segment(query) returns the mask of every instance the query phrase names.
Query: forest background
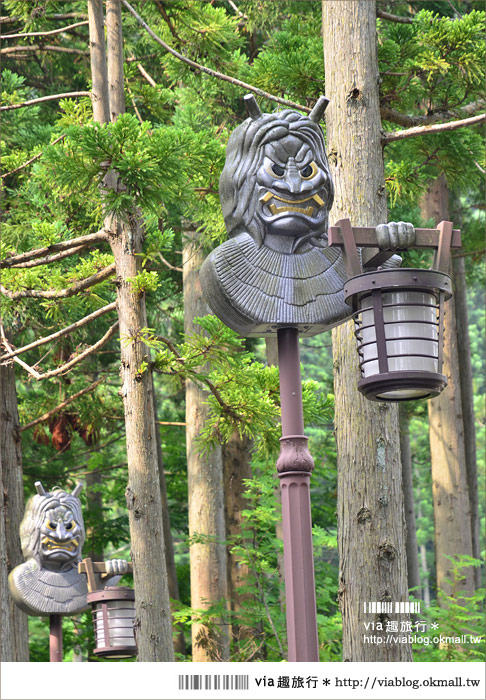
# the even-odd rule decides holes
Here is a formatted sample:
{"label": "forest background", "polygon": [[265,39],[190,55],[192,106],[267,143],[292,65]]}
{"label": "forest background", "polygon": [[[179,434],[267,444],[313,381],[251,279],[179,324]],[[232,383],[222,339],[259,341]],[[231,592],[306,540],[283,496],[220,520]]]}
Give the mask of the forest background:
{"label": "forest background", "polygon": [[[149,349],[135,370],[144,383],[153,368],[158,447],[158,486],[164,518],[165,554],[161,565],[170,598],[176,660],[280,660],[286,652],[279,506],[274,475],[279,433],[278,373],[272,342],[241,340],[206,311],[192,272],[225,236],[217,190],[229,133],[246,117],[242,97],[253,87],[263,112],[299,105],[307,111],[325,91],[321,3],[311,1],[131,2],[161,45],[122,3],[125,114],[102,126],[93,122],[87,2],[1,1],[2,234],[1,238],[2,346],[0,362],[5,533],[0,537],[5,572],[21,561],[15,524],[37,479],[47,488],[86,482],[83,497],[87,536],[84,552],[97,560],[131,557],[141,535],[133,531],[125,497],[128,462],[115,300],[119,283],[113,251],[105,234],[106,212],[131,226],[130,217],[143,220],[144,237],[133,276],[125,278],[130,291],[145,301],[147,319],[136,340]],[[469,506],[452,512],[452,527],[469,531],[469,544],[462,550],[440,543],[440,515],[433,493],[436,427],[444,422],[444,407],[412,402],[401,409],[401,443],[408,530],[407,557],[411,594],[427,605],[422,620],[439,623],[441,634],[457,635],[457,624],[472,634],[482,635],[484,533],[484,198],[481,188],[485,173],[483,130],[467,121],[484,110],[484,3],[482,1],[377,2],[378,56],[388,218],[433,227],[440,212],[462,229],[463,247],[453,260],[458,312],[449,377],[449,391],[456,401],[448,442]],[[329,333],[301,341],[306,426],[316,467],[311,481],[320,651],[322,661],[341,661],[342,645],[336,515],[337,467],[331,339]],[[219,531],[192,527],[188,483],[195,473],[217,473],[222,475],[211,498],[221,506]],[[89,617],[64,621],[65,660],[92,661],[93,641]],[[414,648],[414,660],[477,660],[485,655],[481,645],[421,645]],[[11,628],[12,645],[3,640],[2,660],[26,660],[26,629],[23,614],[1,608]],[[216,563],[225,573],[224,587],[196,591],[189,572],[197,554],[206,570]],[[48,661],[48,621],[29,617],[30,661]],[[117,170],[124,187],[100,187],[109,167]],[[441,555],[453,557],[446,582],[439,586]],[[427,255],[415,252],[406,255],[405,264],[428,264]],[[22,479],[24,495],[15,501],[13,483]],[[211,500],[191,507],[211,511]],[[122,335],[122,348],[136,343]],[[432,128],[461,121],[453,128]],[[144,581],[155,577],[147,568]]]}

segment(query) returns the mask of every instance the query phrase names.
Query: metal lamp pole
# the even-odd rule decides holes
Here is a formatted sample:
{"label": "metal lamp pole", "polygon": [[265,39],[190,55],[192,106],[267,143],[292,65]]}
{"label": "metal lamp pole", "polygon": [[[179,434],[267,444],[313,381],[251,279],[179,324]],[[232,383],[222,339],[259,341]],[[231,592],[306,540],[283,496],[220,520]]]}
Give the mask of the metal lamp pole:
{"label": "metal lamp pole", "polygon": [[310,495],[310,476],[314,463],[307,446],[308,438],[304,436],[304,429],[300,361],[297,329],[289,327],[278,329],[278,359],[279,363],[282,427],[281,452],[276,465],[280,482],[282,506],[282,517],[284,552],[284,575],[285,583],[288,650],[288,661],[319,661],[316,609]]}

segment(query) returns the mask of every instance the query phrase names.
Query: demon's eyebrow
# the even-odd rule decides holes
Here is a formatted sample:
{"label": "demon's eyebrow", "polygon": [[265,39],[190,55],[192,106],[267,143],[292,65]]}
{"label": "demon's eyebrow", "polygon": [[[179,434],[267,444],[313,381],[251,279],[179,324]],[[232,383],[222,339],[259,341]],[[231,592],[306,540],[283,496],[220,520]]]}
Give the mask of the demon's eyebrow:
{"label": "demon's eyebrow", "polygon": [[304,166],[313,161],[313,153],[311,149],[308,144],[303,143],[301,147],[295,157],[295,161],[300,165],[302,164]]}

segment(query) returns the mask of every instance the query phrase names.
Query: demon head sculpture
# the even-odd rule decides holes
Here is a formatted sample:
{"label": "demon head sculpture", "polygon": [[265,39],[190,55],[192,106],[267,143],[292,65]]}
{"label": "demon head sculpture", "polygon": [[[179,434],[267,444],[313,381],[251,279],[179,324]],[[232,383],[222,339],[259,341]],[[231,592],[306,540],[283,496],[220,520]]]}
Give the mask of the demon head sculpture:
{"label": "demon head sculpture", "polygon": [[[325,150],[324,137],[318,121],[327,103],[326,98],[321,98],[318,108],[308,118],[288,109],[274,115],[252,111],[256,118],[249,118],[234,131],[229,139],[225,164],[220,181],[220,198],[228,236],[233,237],[243,232],[248,232],[260,248],[263,244],[283,253],[294,253],[306,242],[322,247],[327,239],[328,213],[332,205],[334,191]],[[253,110],[258,109],[253,101]]]}
{"label": "demon head sculpture", "polygon": [[203,264],[200,274],[204,294],[212,311],[230,327],[244,336],[275,335],[279,327],[296,326],[302,335],[314,335],[335,325],[351,315],[351,309],[344,302],[343,288],[346,274],[341,252],[327,246],[328,216],[333,200],[334,190],[325,149],[324,136],[319,122],[329,100],[322,96],[308,117],[288,109],[274,114],[262,114],[253,96],[247,96],[246,100],[250,117],[234,130],[229,140],[225,164],[220,181],[220,199],[229,239],[213,251]]}
{"label": "demon head sculpture", "polygon": [[35,559],[40,567],[55,571],[69,567],[81,560],[81,553],[85,538],[85,531],[80,500],[77,496],[83,486],[78,485],[71,494],[57,488],[50,493],[45,491],[38,481],[36,485],[38,493],[29,499],[20,528],[20,533],[23,556],[26,560]]}
{"label": "demon head sculpture", "polygon": [[[86,575],[78,573],[78,563],[82,558],[82,549],[85,539],[85,530],[79,496],[83,484],[78,484],[71,494],[59,488],[55,488],[52,492],[47,492],[39,481],[35,483],[37,494],[29,499],[20,528],[20,535],[23,554],[26,561],[13,569],[9,575],[9,590],[16,604],[25,612],[31,615],[46,616],[52,614],[73,615],[88,609]],[[127,570],[127,562],[116,559],[108,563],[107,571],[115,576],[105,579],[104,584],[114,585]]]}

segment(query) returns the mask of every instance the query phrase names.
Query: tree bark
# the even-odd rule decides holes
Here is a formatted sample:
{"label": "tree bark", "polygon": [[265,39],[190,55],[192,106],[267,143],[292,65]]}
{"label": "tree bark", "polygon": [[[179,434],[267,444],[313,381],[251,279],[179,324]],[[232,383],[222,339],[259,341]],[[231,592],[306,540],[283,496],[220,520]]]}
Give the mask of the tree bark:
{"label": "tree bark", "polygon": [[[203,608],[227,598],[227,569],[225,539],[225,520],[222,458],[221,447],[202,454],[197,439],[208,415],[208,408],[205,404],[207,394],[192,381],[186,381],[186,441],[188,476],[189,518],[189,534],[191,539],[201,535],[201,540],[191,542],[190,550],[191,607]],[[186,334],[199,330],[192,319],[210,312],[203,298],[198,273],[203,260],[195,231],[186,231],[183,254],[184,328]],[[192,661],[224,661],[229,659],[229,636],[227,627],[221,625],[218,629],[218,634],[212,634],[204,625],[192,624]]]}
{"label": "tree bark", "polygon": [[106,0],[106,21],[108,53],[107,70],[108,85],[110,112],[110,118],[113,123],[116,120],[117,116],[125,112],[124,86],[123,65],[123,44],[121,14],[121,4],[120,0]]}
{"label": "tree bark", "polygon": [[419,597],[420,577],[418,555],[418,549],[416,531],[416,523],[414,503],[412,457],[410,440],[409,417],[406,409],[403,404],[399,404],[399,411],[400,443],[400,448],[402,468],[402,477],[404,497],[405,515],[407,530],[407,538],[406,542],[407,558],[408,584],[409,589],[413,588],[418,589],[413,592],[414,597]]}
{"label": "tree bark", "polygon": [[[436,578],[437,588],[449,595],[453,590],[448,582],[452,574],[452,563],[447,557],[463,554],[472,555],[471,511],[465,464],[465,448],[461,398],[456,321],[455,298],[453,297],[445,304],[444,356],[443,373],[447,376],[448,386],[439,396],[428,402],[429,430],[435,534]],[[436,222],[449,219],[449,192],[443,174],[431,184],[421,203],[422,219],[432,219]],[[474,570],[470,567],[462,571],[465,576],[459,587],[462,592],[471,594],[474,590]]]}
{"label": "tree bark", "polygon": [[[13,365],[0,365],[0,458],[2,466],[2,477],[0,481],[2,499],[2,511],[0,540],[2,564],[2,589],[4,583],[3,576],[24,561],[21,549],[19,530],[24,511],[21,443],[14,369]],[[28,626],[28,616],[14,603],[7,587],[1,598],[2,628],[1,661],[29,661]]]}
{"label": "tree bark", "polygon": [[[148,327],[144,291],[134,291],[130,281],[141,272],[141,255],[143,244],[143,226],[139,212],[126,212],[125,221],[108,215],[105,220],[106,230],[110,231],[109,241],[115,259],[117,295],[117,308],[120,332],[122,396],[124,406],[128,470],[128,482],[126,494],[131,540],[131,554],[136,595],[136,616],[134,625],[139,661],[174,661],[165,552],[161,497],[157,456],[152,374],[149,349],[142,340],[142,330]],[[103,9],[100,0],[88,0],[94,117],[96,121],[109,121],[108,85],[104,43],[100,33],[103,26]],[[110,170],[102,183],[105,189],[123,187],[116,172]],[[118,54],[109,59],[114,62],[120,58]],[[141,372],[143,362],[147,368]],[[123,79],[117,87],[123,86]]]}
{"label": "tree bark", "polygon": [[[462,359],[459,363],[459,374],[461,394],[461,404],[464,430],[465,460],[470,505],[471,519],[472,553],[475,558],[481,558],[479,514],[478,507],[478,483],[474,400],[468,314],[465,269],[465,257],[452,258],[452,275],[456,314],[456,325],[458,349],[458,356]],[[481,584],[481,569],[477,566],[474,571],[475,587],[479,588]]]}
{"label": "tree bark", "polygon": [[[375,645],[364,642],[364,623],[372,619],[364,610],[362,603],[376,601],[406,601],[408,597],[407,584],[406,543],[399,443],[398,409],[390,404],[378,405],[363,398],[356,389],[359,372],[352,322],[339,325],[333,332],[333,352],[335,375],[335,413],[338,460],[338,540],[340,559],[339,598],[343,621],[343,661],[408,661],[412,660],[410,644]],[[332,214],[333,221],[348,216],[357,227],[375,225],[387,221],[383,157],[381,145],[376,44],[376,3],[372,0],[325,0],[322,5],[326,91],[331,99],[326,115],[329,160],[335,181],[336,196]],[[385,621],[388,614],[378,614],[380,620]]]}
{"label": "tree bark", "polygon": [[[165,548],[165,557],[168,581],[169,597],[174,600],[180,600],[176,568],[173,542],[167,494],[162,445],[160,433],[160,429],[157,424],[155,434],[157,451],[159,480],[162,508],[163,527]],[[174,636],[174,651],[181,654],[185,654],[185,646],[184,633],[181,631]],[[152,389],[154,400],[154,410],[155,418],[157,421],[158,409],[158,402],[152,375]]]}
{"label": "tree bark", "polygon": [[98,122],[105,123],[110,120],[109,107],[109,99],[108,84],[106,62],[106,54],[102,0],[88,0],[89,39],[92,85],[92,95],[93,119]]}
{"label": "tree bark", "polygon": [[[241,536],[244,525],[242,517],[242,510],[248,508],[249,504],[244,497],[246,487],[242,480],[251,478],[252,474],[250,458],[251,442],[248,437],[241,438],[236,432],[222,448],[223,472],[223,484],[225,500],[225,523],[226,537],[229,543],[227,547],[228,599],[232,612],[237,613],[245,608],[245,604],[252,599],[251,593],[241,593],[241,587],[247,585],[249,574],[249,566],[241,561],[241,557],[231,552],[232,541]],[[254,642],[258,643],[258,631],[247,626],[233,623],[231,627],[231,635],[235,643],[257,637]]]}

